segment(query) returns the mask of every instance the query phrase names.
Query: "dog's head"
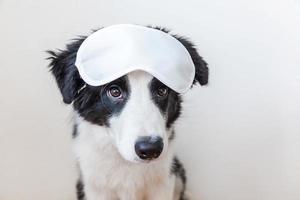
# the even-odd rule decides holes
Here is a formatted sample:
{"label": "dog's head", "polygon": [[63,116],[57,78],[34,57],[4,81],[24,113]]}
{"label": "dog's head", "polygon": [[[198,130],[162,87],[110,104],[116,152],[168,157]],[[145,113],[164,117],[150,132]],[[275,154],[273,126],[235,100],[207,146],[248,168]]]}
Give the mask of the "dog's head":
{"label": "dog's head", "polygon": [[[86,37],[82,37],[67,45],[66,50],[55,52],[50,50],[51,58],[50,69],[56,80],[64,101],[67,104],[73,104],[73,108],[82,118],[90,123],[101,126],[106,127],[111,135],[118,150],[124,159],[131,161],[145,161],[154,159],[159,157],[161,153],[167,149],[169,142],[174,136],[172,126],[180,114],[181,106],[181,96],[148,73],[143,71],[134,71],[105,85],[99,86],[91,86],[85,83],[80,76],[75,64],[76,56],[78,49]],[[208,84],[208,70],[206,62],[200,56],[197,52],[193,44],[186,39],[173,35],[177,40],[181,42],[188,51],[195,65],[195,71],[194,84],[198,82],[202,85]],[[166,29],[156,28],[167,33]]]}

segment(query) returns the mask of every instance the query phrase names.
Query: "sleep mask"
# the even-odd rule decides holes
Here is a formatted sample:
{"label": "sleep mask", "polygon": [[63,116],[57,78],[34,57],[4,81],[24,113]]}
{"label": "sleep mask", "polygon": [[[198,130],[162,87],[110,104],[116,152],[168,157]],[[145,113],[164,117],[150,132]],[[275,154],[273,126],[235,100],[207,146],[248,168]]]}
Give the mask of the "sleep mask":
{"label": "sleep mask", "polygon": [[136,70],[141,70],[149,73],[171,89],[179,93],[184,93],[192,86],[195,75],[195,67],[192,59],[186,48],[174,37],[169,34],[157,29],[137,25],[127,24],[119,24],[100,29],[86,38],[79,48],[77,55],[75,64],[82,79],[88,84],[92,86],[99,86],[104,85],[129,73]]}

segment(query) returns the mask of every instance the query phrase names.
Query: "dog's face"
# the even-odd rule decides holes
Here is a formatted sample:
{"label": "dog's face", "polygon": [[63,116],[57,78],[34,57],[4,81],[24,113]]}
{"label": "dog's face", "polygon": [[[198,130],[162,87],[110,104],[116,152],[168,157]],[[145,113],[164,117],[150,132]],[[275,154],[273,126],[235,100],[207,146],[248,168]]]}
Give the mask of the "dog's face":
{"label": "dog's face", "polygon": [[149,74],[142,71],[134,71],[123,77],[103,86],[95,87],[91,86],[87,86],[80,91],[75,99],[73,104],[75,109],[83,119],[97,125],[107,127],[109,133],[112,137],[121,155],[126,159],[132,161],[145,161],[157,158],[162,153],[163,149],[167,149],[168,141],[172,137],[171,130],[171,126],[180,113],[180,96]]}
{"label": "dog's face", "polygon": [[[181,105],[181,98],[179,94],[169,88],[151,75],[143,71],[135,71],[105,85],[96,87],[85,84],[74,65],[77,51],[84,38],[78,40],[67,46],[67,50],[56,53],[52,51],[48,53],[52,54],[50,66],[63,96],[64,102],[69,104],[73,102],[73,106],[76,112],[85,120],[96,125],[106,127],[116,146],[123,158],[129,161],[135,161],[139,162],[152,160],[157,158],[168,149],[168,145],[174,136],[172,125],[180,115]],[[188,50],[193,60],[196,67],[196,73],[194,82],[198,82],[202,85],[207,83],[208,75],[208,68],[191,43],[184,39],[176,37]]]}

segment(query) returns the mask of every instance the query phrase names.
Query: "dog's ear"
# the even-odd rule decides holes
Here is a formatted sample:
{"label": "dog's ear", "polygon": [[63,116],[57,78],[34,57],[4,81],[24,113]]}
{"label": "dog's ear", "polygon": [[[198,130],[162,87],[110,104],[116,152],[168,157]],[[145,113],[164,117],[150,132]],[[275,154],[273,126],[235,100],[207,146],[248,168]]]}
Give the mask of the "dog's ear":
{"label": "dog's ear", "polygon": [[172,35],[183,44],[188,51],[194,63],[195,67],[195,73],[194,84],[197,82],[201,83],[199,84],[202,85],[206,85],[208,82],[208,78],[209,72],[207,64],[199,54],[193,43],[186,39],[182,37],[176,35]]}
{"label": "dog's ear", "polygon": [[67,45],[65,50],[51,51],[46,51],[51,55],[47,59],[51,60],[50,61],[49,67],[56,80],[58,86],[62,94],[64,103],[69,104],[73,101],[80,88],[84,85],[84,81],[80,77],[79,73],[75,65],[76,55],[79,48],[83,41],[84,41],[85,37],[81,37],[81,38],[73,40],[70,44]]}

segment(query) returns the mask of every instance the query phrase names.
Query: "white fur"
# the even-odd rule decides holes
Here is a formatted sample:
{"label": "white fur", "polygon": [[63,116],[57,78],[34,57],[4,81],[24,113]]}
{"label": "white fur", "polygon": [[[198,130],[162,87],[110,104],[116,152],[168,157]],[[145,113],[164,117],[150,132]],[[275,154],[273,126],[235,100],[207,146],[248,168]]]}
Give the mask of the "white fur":
{"label": "white fur", "polygon": [[[164,117],[151,99],[150,93],[148,85],[152,78],[152,76],[143,72],[132,72],[128,76],[131,91],[130,96],[125,106],[120,114],[111,118],[109,127],[94,125],[86,121],[75,112],[75,119],[78,126],[78,135],[74,141],[74,149],[79,165],[85,187],[86,200],[173,200],[175,191],[175,176],[170,174],[171,165],[173,157],[173,148],[172,144],[168,144],[168,136],[171,131],[166,129]],[[159,158],[153,161],[146,163],[139,159],[135,153],[134,146],[135,142],[139,136],[159,136],[163,138],[164,146],[163,151]]]}

